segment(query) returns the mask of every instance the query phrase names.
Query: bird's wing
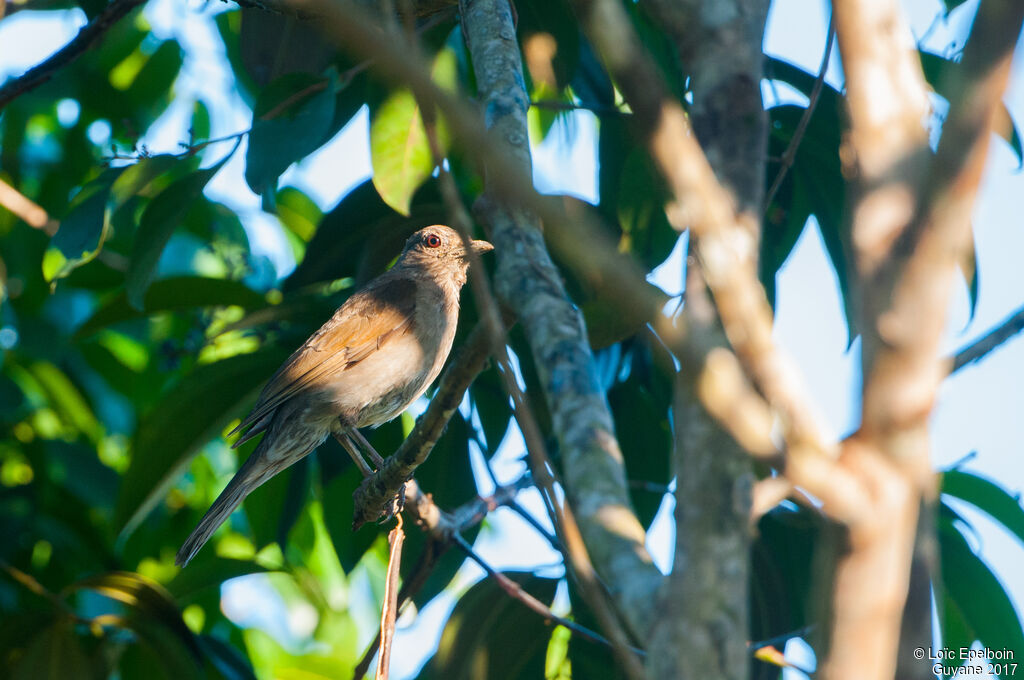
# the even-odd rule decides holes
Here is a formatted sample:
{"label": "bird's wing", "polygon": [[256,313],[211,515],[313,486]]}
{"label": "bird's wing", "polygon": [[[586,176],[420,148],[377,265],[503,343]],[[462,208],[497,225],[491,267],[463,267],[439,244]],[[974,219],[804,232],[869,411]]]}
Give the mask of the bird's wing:
{"label": "bird's wing", "polygon": [[387,278],[374,282],[348,299],[327,322],[290,356],[264,387],[253,410],[233,432],[253,426],[235,445],[239,445],[267,427],[273,411],[289,398],[306,389],[319,383],[324,376],[332,375],[357,363],[379,349],[388,341],[411,331],[415,309],[415,282],[408,278]]}

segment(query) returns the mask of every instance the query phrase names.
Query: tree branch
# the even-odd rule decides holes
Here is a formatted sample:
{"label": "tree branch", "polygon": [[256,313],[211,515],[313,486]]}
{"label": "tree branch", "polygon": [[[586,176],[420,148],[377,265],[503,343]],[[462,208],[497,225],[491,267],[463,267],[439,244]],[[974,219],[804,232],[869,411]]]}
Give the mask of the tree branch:
{"label": "tree branch", "polygon": [[[640,640],[650,624],[649,600],[661,579],[646,550],[644,531],[631,508],[622,460],[608,407],[595,375],[593,359],[579,310],[570,301],[545,246],[537,217],[508,203],[495,201],[484,204],[497,256],[496,287],[501,298],[514,310],[529,340],[559,444],[565,488],[587,550],[605,581],[615,584],[617,606]],[[529,175],[531,164],[526,121],[529,99],[523,84],[522,64],[509,5],[505,0],[475,0],[463,10],[463,25],[474,66],[478,91],[491,134],[496,137],[519,174]],[[490,194],[496,169],[487,163],[486,184]]]}
{"label": "tree branch", "polygon": [[1012,54],[1024,20],[1024,6],[1010,0],[997,0],[981,4],[956,79],[949,88],[951,106],[937,152],[932,160],[922,122],[929,108],[920,66],[897,3],[880,0],[848,1],[835,4],[838,37],[846,74],[851,125],[846,170],[855,179],[852,232],[858,269],[863,281],[863,411],[861,428],[845,447],[841,463],[853,471],[870,500],[848,525],[850,550],[839,561],[834,588],[833,644],[822,671],[830,678],[891,678],[895,668],[899,677],[925,677],[929,673],[911,660],[911,648],[931,642],[928,580],[936,562],[931,514],[937,492],[929,458],[928,420],[941,381],[949,366],[938,355],[958,259],[970,243],[970,217],[988,150],[990,136],[1008,76]]}
{"label": "tree branch", "polygon": [[31,227],[42,230],[51,237],[58,231],[59,222],[50,217],[46,210],[25,196],[12,186],[0,179],[0,205],[8,210]]}
{"label": "tree branch", "polygon": [[985,335],[959,350],[951,359],[951,372],[955,372],[967,365],[980,360],[1014,336],[1024,330],[1024,305],[1015,312],[1003,320],[1000,324],[988,331]]}
{"label": "tree branch", "polygon": [[[750,539],[749,520],[753,473],[750,459],[729,433],[716,423],[701,404],[709,405],[728,383],[737,391],[746,385],[742,371],[728,349],[719,316],[707,290],[701,267],[705,236],[693,232],[690,238],[683,311],[691,336],[703,338],[710,350],[699,371],[716,376],[715,389],[700,391],[707,383],[691,376],[695,371],[687,366],[677,378],[673,402],[674,433],[673,466],[676,479],[676,559],[659,602],[659,624],[652,637],[648,677],[692,677],[710,672],[717,677],[744,680],[748,677],[748,596]],[[689,72],[692,101],[689,112],[697,138],[717,178],[745,212],[761,215],[767,145],[767,116],[761,103],[762,43],[768,3],[730,0],[651,0],[645,5],[667,30]],[[744,401],[730,399],[721,404],[730,410],[725,422],[740,422],[736,409]],[[756,244],[760,238],[758,222],[751,220],[749,238]],[[752,270],[756,267],[756,249],[749,257]]]}
{"label": "tree branch", "polygon": [[126,15],[139,6],[144,4],[145,0],[112,0],[96,17],[80,30],[77,36],[50,57],[20,76],[0,86],[0,110],[17,97],[45,83],[61,68],[75,60],[91,47],[108,30]]}

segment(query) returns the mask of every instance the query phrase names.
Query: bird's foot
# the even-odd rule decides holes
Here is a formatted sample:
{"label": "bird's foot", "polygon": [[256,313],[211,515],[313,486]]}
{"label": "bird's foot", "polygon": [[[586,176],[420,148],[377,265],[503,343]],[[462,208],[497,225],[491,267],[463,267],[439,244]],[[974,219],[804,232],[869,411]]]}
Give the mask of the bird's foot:
{"label": "bird's foot", "polygon": [[398,515],[405,509],[406,495],[406,486],[404,483],[400,488],[398,492],[389,502],[385,507],[380,523],[386,522],[393,517]]}

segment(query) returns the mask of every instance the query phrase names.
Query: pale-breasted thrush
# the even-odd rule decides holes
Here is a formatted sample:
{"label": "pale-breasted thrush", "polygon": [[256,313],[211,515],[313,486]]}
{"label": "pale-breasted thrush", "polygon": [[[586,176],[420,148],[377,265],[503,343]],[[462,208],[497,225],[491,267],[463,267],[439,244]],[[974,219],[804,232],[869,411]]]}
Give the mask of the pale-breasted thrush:
{"label": "pale-breasted thrush", "polygon": [[[452,347],[458,319],[460,290],[465,283],[470,259],[459,234],[448,226],[434,225],[417,231],[409,238],[396,264],[348,298],[329,320],[300,347],[268,381],[252,411],[233,432],[249,429],[233,446],[237,446],[262,432],[262,439],[177,553],[176,564],[185,565],[250,492],[284,469],[310,453],[330,435],[335,433],[364,472],[370,471],[351,438],[365,442],[357,428],[375,426],[395,418],[424,393],[438,375]],[[494,249],[487,241],[473,240],[471,250],[481,253]]]}

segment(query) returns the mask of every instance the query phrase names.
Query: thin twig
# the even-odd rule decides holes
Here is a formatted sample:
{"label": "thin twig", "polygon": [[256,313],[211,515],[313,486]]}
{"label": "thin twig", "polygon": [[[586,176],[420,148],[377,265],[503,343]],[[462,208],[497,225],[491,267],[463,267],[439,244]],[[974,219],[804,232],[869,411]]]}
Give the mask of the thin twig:
{"label": "thin twig", "polygon": [[[397,611],[401,614],[407,604],[422,588],[433,571],[440,557],[448,548],[448,542],[437,540],[430,536],[414,567],[411,575],[404,580],[398,594],[398,606]],[[381,631],[378,630],[376,637],[366,649],[363,656],[353,673],[353,680],[361,680],[367,672],[374,656],[377,652],[381,643]]]}
{"label": "thin twig", "polygon": [[0,86],[0,110],[17,97],[45,83],[61,68],[75,60],[85,52],[113,26],[121,19],[137,7],[143,4],[146,0],[113,0],[97,15],[66,45],[47,59],[18,77]]}
{"label": "thin twig", "polygon": [[388,538],[390,549],[385,586],[385,591],[380,630],[380,652],[375,680],[388,680],[391,653],[398,607],[399,573],[403,545],[405,537],[402,518],[399,513],[396,527],[390,531]]}
{"label": "thin twig", "polygon": [[1024,329],[1024,305],[1015,312],[1006,318],[980,338],[959,350],[952,358],[952,365],[951,372],[955,372],[967,365],[979,360]]}
{"label": "thin twig", "polygon": [[835,30],[834,19],[830,19],[825,47],[818,73],[809,96],[808,105],[804,110],[788,146],[780,159],[781,166],[768,192],[764,202],[765,210],[769,208],[785,177],[795,161],[795,157],[819,100],[824,84],[836,35]]}
{"label": "thin twig", "polygon": [[[551,623],[564,626],[581,638],[610,647],[611,643],[601,635],[571,620],[556,614],[546,605],[530,594],[517,583],[493,567],[474,551],[472,547],[460,534],[456,533],[453,537],[453,541],[469,558],[483,569],[511,597],[519,601]],[[640,657],[644,656],[643,650],[631,648],[632,652]]]}
{"label": "thin twig", "polygon": [[631,113],[612,106],[601,106],[577,104],[578,103],[553,100],[532,100],[529,105],[533,107],[558,111],[578,111],[576,110],[588,111],[598,116],[614,116],[629,117]]}

